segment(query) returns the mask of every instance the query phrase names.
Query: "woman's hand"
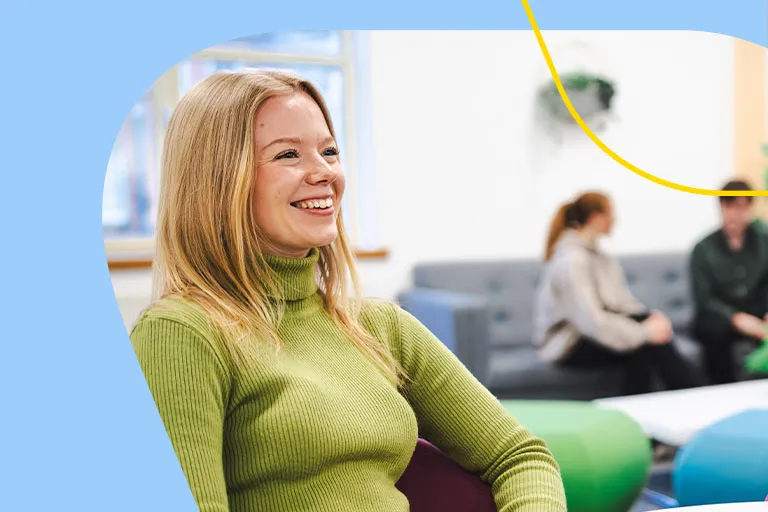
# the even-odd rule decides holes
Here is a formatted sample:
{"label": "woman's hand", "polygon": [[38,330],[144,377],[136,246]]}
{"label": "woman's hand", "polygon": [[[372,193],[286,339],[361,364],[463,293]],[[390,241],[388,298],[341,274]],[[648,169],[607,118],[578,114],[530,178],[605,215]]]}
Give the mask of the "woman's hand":
{"label": "woman's hand", "polygon": [[670,320],[662,313],[654,311],[642,324],[650,331],[649,343],[659,345],[669,343],[674,335]]}
{"label": "woman's hand", "polygon": [[768,334],[766,327],[766,323],[758,317],[741,312],[738,312],[732,316],[732,324],[738,331],[744,335],[762,339]]}

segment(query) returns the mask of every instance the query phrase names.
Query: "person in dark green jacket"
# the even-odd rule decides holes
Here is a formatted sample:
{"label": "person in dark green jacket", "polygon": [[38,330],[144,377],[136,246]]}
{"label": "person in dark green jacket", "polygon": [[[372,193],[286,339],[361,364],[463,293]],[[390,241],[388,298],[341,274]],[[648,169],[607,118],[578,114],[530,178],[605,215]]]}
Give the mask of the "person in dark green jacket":
{"label": "person in dark green jacket", "polygon": [[[722,220],[722,226],[697,243],[692,252],[690,260],[692,287],[695,310],[693,335],[703,346],[705,369],[712,384],[718,384],[736,381],[733,346],[738,340],[745,339],[758,343],[768,332],[768,230],[762,222],[753,218],[754,196],[721,196],[719,200]],[[752,190],[745,181],[732,180],[723,187],[723,191],[747,191]]]}

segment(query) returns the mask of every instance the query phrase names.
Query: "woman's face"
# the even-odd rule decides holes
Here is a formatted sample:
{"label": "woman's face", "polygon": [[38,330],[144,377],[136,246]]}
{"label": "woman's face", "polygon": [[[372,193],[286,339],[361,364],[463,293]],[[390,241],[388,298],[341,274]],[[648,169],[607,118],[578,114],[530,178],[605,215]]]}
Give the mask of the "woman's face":
{"label": "woman's face", "polygon": [[599,218],[599,232],[604,235],[610,235],[612,231],[615,221],[613,210],[613,206],[610,202],[606,202],[604,213],[598,214]]}
{"label": "woman's face", "polygon": [[305,257],[312,248],[330,245],[338,235],[336,221],[345,185],[336,142],[333,138],[320,108],[309,95],[301,93],[270,98],[260,107],[255,120],[256,172],[254,209],[255,221],[269,243],[266,250],[279,256],[292,257]]}
{"label": "woman's face", "polygon": [[599,235],[610,235],[612,231],[615,220],[613,212],[613,205],[608,201],[604,206],[604,210],[601,212],[596,212],[591,214],[587,223],[589,230]]}

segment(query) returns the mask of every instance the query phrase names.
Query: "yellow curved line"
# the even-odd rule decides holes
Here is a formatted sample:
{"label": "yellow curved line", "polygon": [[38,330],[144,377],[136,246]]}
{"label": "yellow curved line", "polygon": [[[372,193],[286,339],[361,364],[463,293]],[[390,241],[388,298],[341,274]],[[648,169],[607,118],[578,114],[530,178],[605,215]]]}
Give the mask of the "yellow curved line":
{"label": "yellow curved line", "polygon": [[709,196],[768,196],[768,190],[738,191],[725,191],[693,187],[680,184],[658,177],[639,168],[626,160],[612,150],[597,137],[582,119],[573,106],[562,84],[540,30],[527,0],[521,0],[531,26],[537,39],[540,49],[548,67],[553,80],[565,105],[576,122],[587,136],[604,152],[615,161],[636,174],[662,186],[688,193]]}

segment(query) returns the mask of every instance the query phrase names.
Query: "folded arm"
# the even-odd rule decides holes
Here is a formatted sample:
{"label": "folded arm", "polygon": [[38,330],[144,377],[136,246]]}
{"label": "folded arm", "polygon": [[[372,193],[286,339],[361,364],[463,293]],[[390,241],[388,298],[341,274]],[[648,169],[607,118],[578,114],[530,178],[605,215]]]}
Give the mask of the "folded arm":
{"label": "folded arm", "polygon": [[398,313],[400,332],[400,346],[401,361],[410,379],[404,390],[404,394],[411,404],[418,419],[421,436],[433,443],[466,469],[479,475],[490,484],[499,512],[564,512],[566,508],[563,486],[557,463],[543,441],[535,436],[506,411],[500,402],[483,387],[445,346],[413,316],[400,309]]}
{"label": "folded arm", "polygon": [[623,314],[605,310],[591,273],[588,257],[579,253],[565,255],[565,271],[558,276],[554,284],[556,288],[559,302],[566,318],[582,336],[588,337],[611,349],[618,351],[632,350],[646,343],[650,337],[648,330],[641,324]]}

